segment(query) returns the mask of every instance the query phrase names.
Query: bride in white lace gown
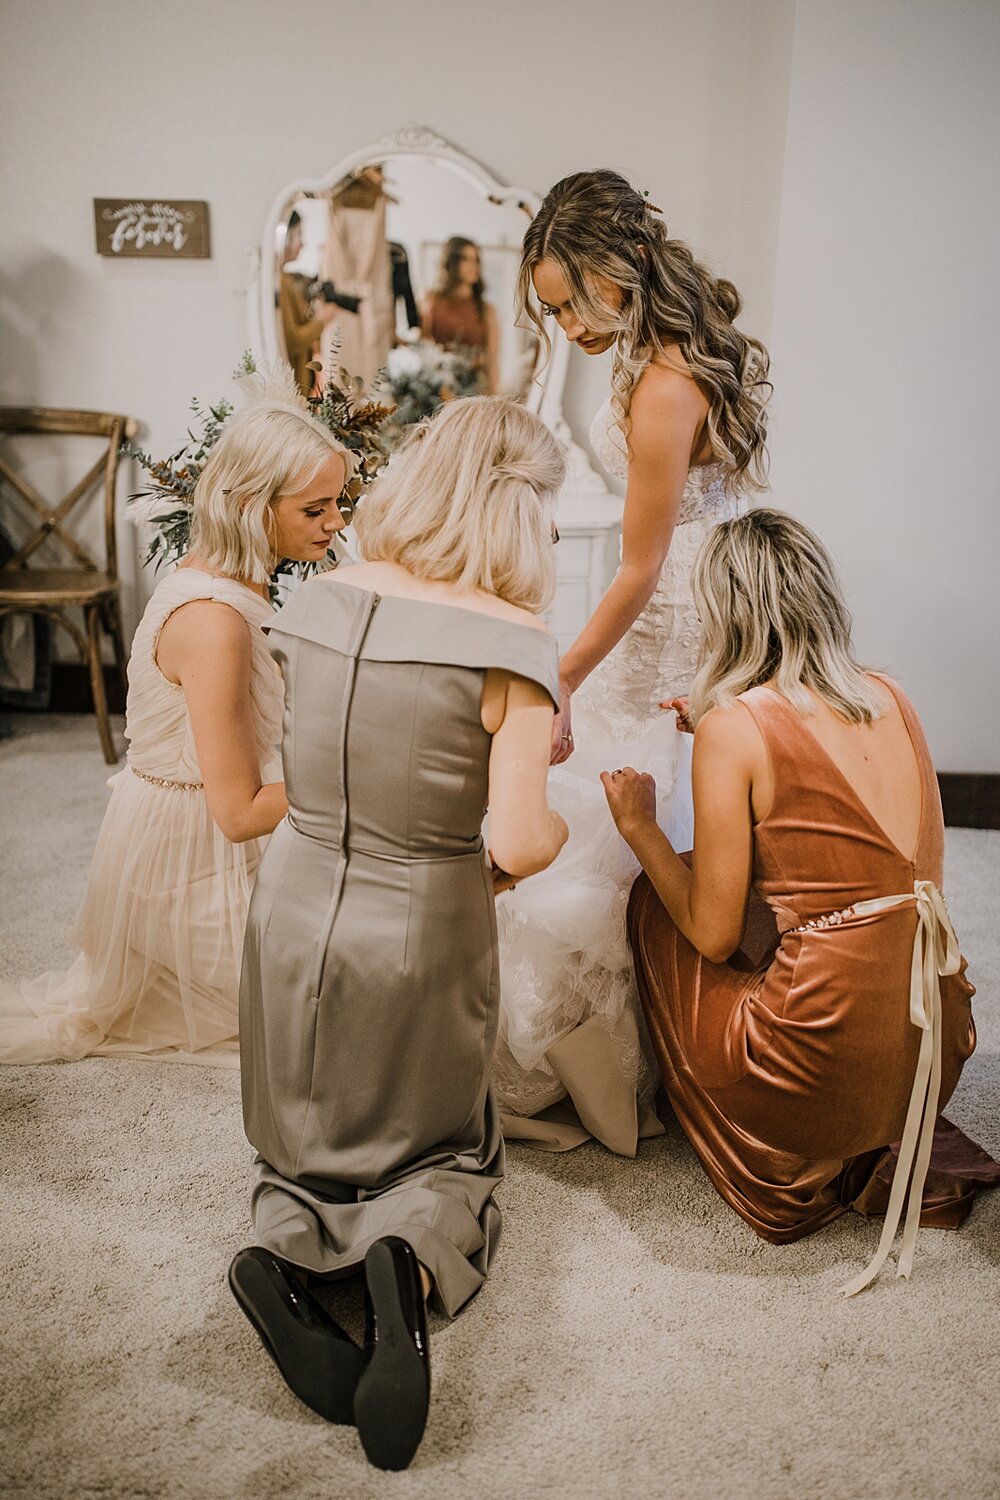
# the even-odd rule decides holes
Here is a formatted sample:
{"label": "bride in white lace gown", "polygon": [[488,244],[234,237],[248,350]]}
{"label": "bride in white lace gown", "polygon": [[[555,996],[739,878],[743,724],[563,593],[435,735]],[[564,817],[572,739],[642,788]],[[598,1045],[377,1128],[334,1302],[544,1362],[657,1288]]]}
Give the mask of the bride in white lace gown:
{"label": "bride in white lace gown", "polygon": [[638,1137],[660,1131],[651,1103],[658,1079],[642,1020],[626,936],[625,911],[638,866],[608,814],[599,772],[628,764],[654,774],[661,821],[676,847],[691,847],[690,739],[660,705],[687,694],[697,664],[699,633],[690,580],[695,556],[712,526],[745,510],[749,492],[763,484],[767,355],[762,346],[734,328],[740,298],[730,283],[715,280],[667,230],[657,212],[616,172],[588,172],[565,179],[549,192],[525,238],[520,287],[521,308],[541,329],[544,316],[553,317],[570,341],[592,356],[614,348],[611,398],[594,419],[590,441],[604,468],[627,483],[620,568],[602,601],[561,662],[563,709],[555,725],[550,800],[569,825],[569,841],[550,869],[505,895],[498,904],[503,1000],[495,1082],[507,1136],[561,1150],[593,1135],[620,1154],[635,1155]]}

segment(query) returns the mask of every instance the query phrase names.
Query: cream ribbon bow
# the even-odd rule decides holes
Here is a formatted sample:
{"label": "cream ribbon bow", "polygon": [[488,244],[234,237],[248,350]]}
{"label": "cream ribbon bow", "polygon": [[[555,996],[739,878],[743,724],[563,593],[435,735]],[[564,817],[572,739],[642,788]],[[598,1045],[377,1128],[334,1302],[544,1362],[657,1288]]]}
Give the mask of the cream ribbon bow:
{"label": "cream ribbon bow", "polygon": [[938,1109],[942,1062],[942,1016],[940,977],[957,973],[961,960],[958,942],[942,896],[934,882],[917,880],[913,893],[858,902],[853,909],[858,916],[884,911],[915,900],[918,919],[912,952],[910,998],[910,1021],[922,1031],[919,1054],[884,1225],[875,1255],[865,1269],[839,1289],[846,1296],[853,1296],[867,1287],[876,1278],[890,1251],[902,1214],[904,1198],[907,1206],[896,1276],[908,1278],[912,1269],[924,1186],[929,1164]]}

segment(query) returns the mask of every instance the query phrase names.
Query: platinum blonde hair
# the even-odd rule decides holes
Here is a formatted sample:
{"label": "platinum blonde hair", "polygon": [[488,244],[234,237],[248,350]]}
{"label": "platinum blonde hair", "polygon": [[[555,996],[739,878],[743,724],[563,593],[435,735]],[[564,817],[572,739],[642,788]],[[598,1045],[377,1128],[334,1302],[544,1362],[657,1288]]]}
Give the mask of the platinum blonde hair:
{"label": "platinum blonde hair", "polygon": [[277,565],[273,508],[279,497],[294,495],[307,488],[332,452],[344,458],[346,478],[354,471],[352,456],[323,424],[314,418],[287,364],[241,377],[237,382],[245,399],[241,410],[229,418],[198,479],[193,498],[190,551],[225,575],[257,583],[267,582]]}
{"label": "platinum blonde hair", "polygon": [[767,681],[804,716],[814,711],[810,690],[851,723],[870,723],[885,712],[885,703],[877,686],[854,659],[850,618],[832,559],[817,536],[797,519],[773,509],[759,508],[714,527],[697,556],[693,576],[693,592],[702,627],[701,658],[691,691],[690,712],[695,721],[715,706],[730,706],[740,694]]}
{"label": "platinum blonde hair", "polygon": [[556,587],[551,528],[555,497],[566,472],[562,449],[545,424],[521,405],[501,396],[460,398],[442,406],[432,419],[415,427],[373,486],[353,524],[364,557],[396,563],[418,578],[451,582],[463,589],[480,590],[537,613],[551,601]]}
{"label": "platinum blonde hair", "polygon": [[[631,397],[640,375],[653,357],[676,345],[692,374],[709,398],[708,430],[714,455],[727,466],[729,487],[735,492],[766,489],[766,404],[770,396],[769,358],[764,345],[734,327],[743,303],[730,281],[715,278],[682,241],[670,237],[660,213],[621,175],[608,169],[577,173],[562,180],[549,191],[525,235],[516,296],[519,324],[536,327],[547,350],[551,345],[543,320],[531,299],[531,272],[544,258],[554,261],[570,289],[572,308],[591,333],[616,336],[612,379],[612,409],[623,432],[628,434]],[[601,278],[621,291],[619,308],[600,289]]]}

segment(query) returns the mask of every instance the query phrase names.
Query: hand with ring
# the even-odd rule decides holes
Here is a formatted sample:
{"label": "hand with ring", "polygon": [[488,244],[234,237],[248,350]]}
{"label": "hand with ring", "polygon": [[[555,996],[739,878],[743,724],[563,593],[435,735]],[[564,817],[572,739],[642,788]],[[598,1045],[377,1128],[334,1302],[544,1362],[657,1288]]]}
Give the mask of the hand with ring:
{"label": "hand with ring", "polygon": [[489,856],[494,895],[496,896],[504,892],[516,890],[516,878],[509,873],[505,871],[494,862],[491,852]]}
{"label": "hand with ring", "polygon": [[660,709],[667,711],[672,710],[677,714],[676,725],[679,732],[694,734],[694,725],[690,717],[689,708],[689,698],[685,696],[677,696],[664,701],[659,704]]}
{"label": "hand with ring", "polygon": [[628,842],[631,830],[648,823],[656,823],[656,790],[654,778],[647,773],[640,773],[631,767],[624,767],[611,772],[602,772],[601,777],[609,807],[619,831]]}
{"label": "hand with ring", "polygon": [[550,764],[557,765],[567,760],[573,752],[574,744],[571,721],[571,691],[565,683],[561,681],[560,688],[561,706],[553,721],[552,743],[550,759]]}

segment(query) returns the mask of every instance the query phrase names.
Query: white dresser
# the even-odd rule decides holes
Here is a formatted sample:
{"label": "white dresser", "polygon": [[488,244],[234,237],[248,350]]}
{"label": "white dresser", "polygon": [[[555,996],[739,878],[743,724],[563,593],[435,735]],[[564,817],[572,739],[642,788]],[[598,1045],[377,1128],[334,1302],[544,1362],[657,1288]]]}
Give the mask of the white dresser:
{"label": "white dresser", "polygon": [[557,584],[556,597],[546,617],[562,652],[577,636],[611,581],[618,567],[623,500],[609,491],[600,477],[590,466],[581,450],[571,444],[567,480],[557,505],[556,522],[560,537],[556,550]]}

